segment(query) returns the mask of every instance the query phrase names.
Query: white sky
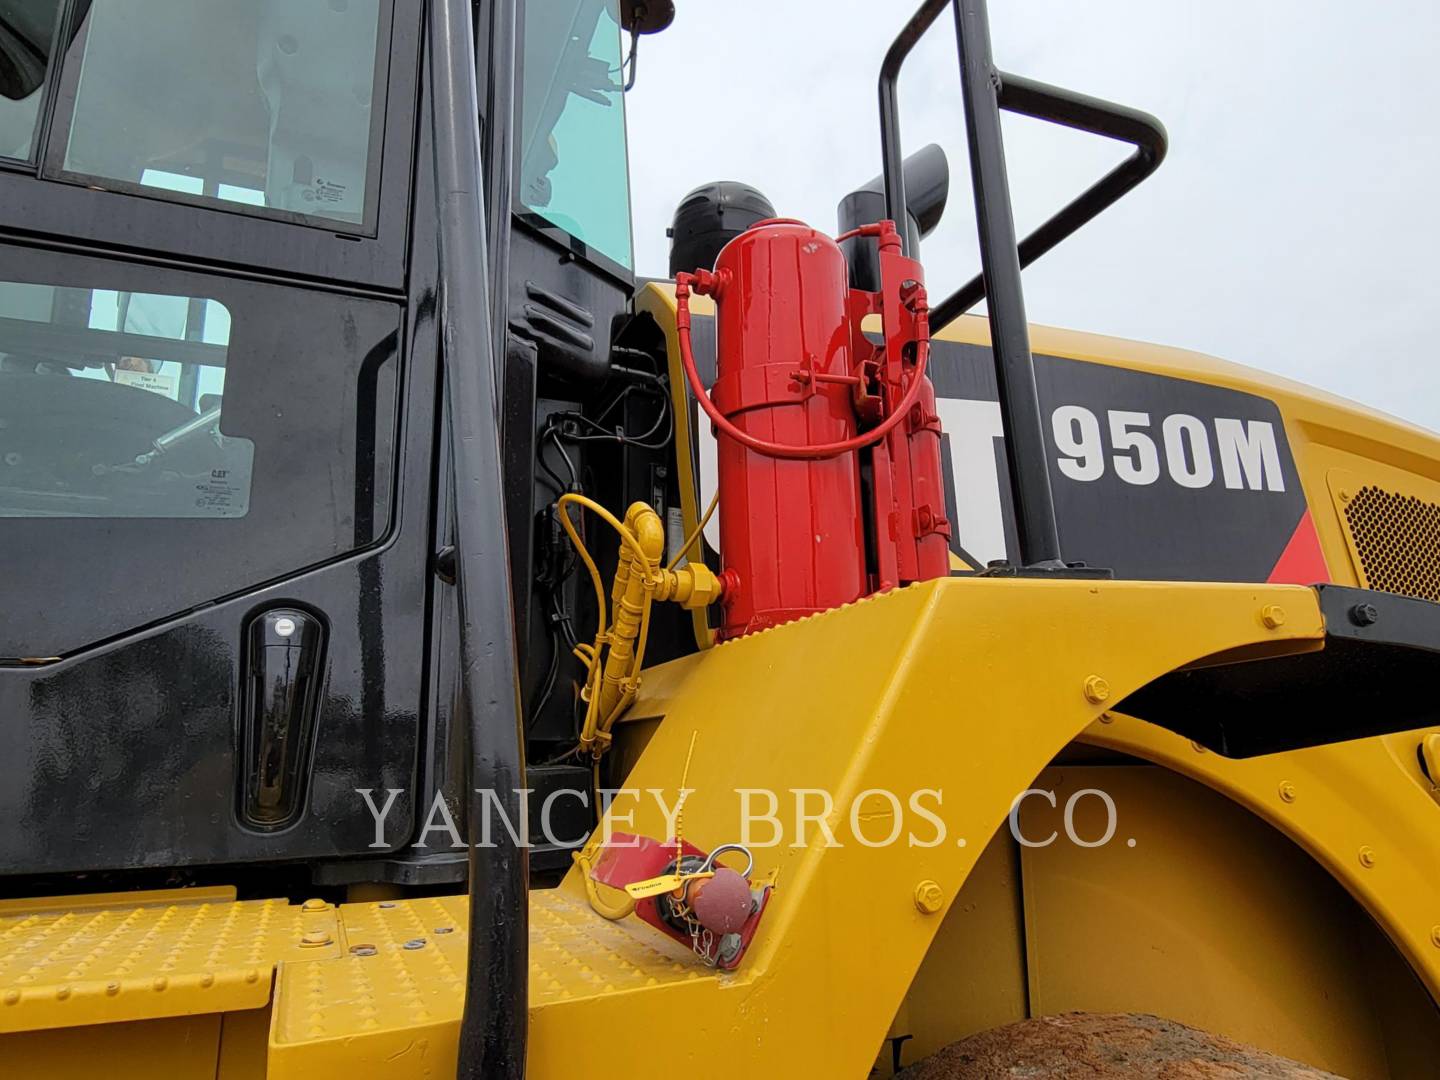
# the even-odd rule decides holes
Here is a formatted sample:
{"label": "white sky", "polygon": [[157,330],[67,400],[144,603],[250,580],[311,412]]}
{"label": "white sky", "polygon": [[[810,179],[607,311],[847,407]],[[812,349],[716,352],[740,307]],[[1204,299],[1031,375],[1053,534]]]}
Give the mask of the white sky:
{"label": "white sky", "polygon": [[[1391,0],[1371,5],[1320,0],[990,0],[994,55],[1000,68],[1147,110],[1166,123],[1170,153],[1157,175],[1025,273],[1031,321],[1192,348],[1291,377],[1440,430],[1440,353],[1431,324],[1440,290],[1440,220],[1433,202],[1440,165],[1440,2]],[[677,0],[677,20],[664,34],[641,40],[639,83],[628,99],[638,270],[661,277],[668,266],[665,229],[682,194],[708,180],[741,179],[763,190],[781,212],[833,232],[838,198],[880,171],[875,82],[882,55],[919,0]],[[921,250],[933,295],[943,295],[978,269],[952,26],[947,13],[911,56],[900,91],[906,150],[939,141],[951,157],[951,201],[945,219]],[[1125,155],[1121,144],[1009,117],[1005,130],[1018,227],[1023,233]]]}

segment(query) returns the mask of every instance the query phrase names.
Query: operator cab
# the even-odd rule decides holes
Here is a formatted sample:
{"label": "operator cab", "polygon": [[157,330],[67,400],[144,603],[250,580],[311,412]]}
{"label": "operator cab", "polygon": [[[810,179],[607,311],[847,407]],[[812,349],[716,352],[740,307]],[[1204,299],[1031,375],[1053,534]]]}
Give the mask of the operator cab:
{"label": "operator cab", "polygon": [[[0,530],[0,795],[0,894],[179,881],[292,880],[295,893],[371,881],[456,887],[465,877],[464,853],[411,848],[436,796],[463,806],[462,735],[456,730],[453,601],[442,559],[453,530],[436,309],[439,280],[434,146],[422,5],[381,0],[0,0]],[[511,112],[507,209],[491,215],[510,270],[492,281],[509,314],[500,399],[513,567],[493,567],[495,590],[514,584],[524,693],[540,758],[571,738],[569,648],[549,617],[557,603],[583,634],[587,604],[538,524],[556,496],[547,468],[583,486],[623,441],[564,442],[590,419],[641,433],[668,414],[654,379],[615,384],[611,348],[635,288],[624,100],[637,35],[664,27],[674,10],[661,0],[527,0],[516,7],[513,98],[483,104]],[[379,848],[358,790],[397,791]],[[480,87],[510,85],[486,68]]]}

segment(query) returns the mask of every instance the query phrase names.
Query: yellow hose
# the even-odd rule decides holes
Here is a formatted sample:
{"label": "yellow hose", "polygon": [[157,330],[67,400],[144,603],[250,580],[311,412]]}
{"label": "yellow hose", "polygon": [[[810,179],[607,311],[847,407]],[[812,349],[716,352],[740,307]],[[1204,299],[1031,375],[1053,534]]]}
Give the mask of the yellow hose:
{"label": "yellow hose", "polygon": [[700,520],[684,542],[681,548],[675,553],[666,566],[666,570],[673,570],[696,542],[718,505],[719,493],[718,488]]}
{"label": "yellow hose", "polygon": [[[567,492],[556,501],[561,524],[591,577],[597,602],[598,628],[593,646],[576,648],[576,655],[587,667],[588,675],[582,697],[587,707],[580,738],[581,748],[599,754],[608,748],[610,727],[632,700],[643,651],[634,645],[648,633],[650,603],[655,584],[655,571],[663,542],[663,530],[653,509],[638,503],[632,506],[625,523],[618,521],[604,506],[584,496]],[[618,533],[623,548],[612,596],[616,609],[616,626],[608,623],[603,580],[595,563],[566,510],[572,504],[591,511]],[[630,526],[645,520],[645,511],[654,521],[653,529],[647,520],[642,530],[655,553],[648,552]]]}
{"label": "yellow hose", "polygon": [[[716,507],[715,499],[670,566],[659,568],[664,546],[664,526],[655,510],[643,502],[632,503],[623,523],[597,502],[572,492],[559,497],[555,506],[561,524],[589,574],[595,593],[598,617],[597,632],[593,644],[577,644],[574,653],[588,671],[582,696],[586,706],[579,747],[598,758],[609,746],[611,728],[636,698],[648,638],[652,606],[656,599],[674,600],[689,608],[704,606],[719,598],[722,584],[704,565],[696,562],[677,572],[673,565],[693,544]],[[591,511],[618,533],[622,548],[607,610],[604,583],[597,567],[567,511],[572,504]]]}

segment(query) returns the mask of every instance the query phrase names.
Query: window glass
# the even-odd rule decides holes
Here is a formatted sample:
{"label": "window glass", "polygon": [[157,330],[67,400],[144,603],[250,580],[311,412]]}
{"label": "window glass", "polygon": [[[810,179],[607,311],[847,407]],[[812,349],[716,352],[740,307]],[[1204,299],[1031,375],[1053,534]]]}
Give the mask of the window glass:
{"label": "window glass", "polygon": [[0,156],[25,160],[30,158],[40,115],[52,46],[63,0],[0,0]]}
{"label": "window glass", "polygon": [[633,266],[625,114],[622,87],[621,33],[617,15],[617,0],[528,0],[524,12],[524,57],[517,155],[519,159],[519,197],[524,207],[630,270]]}
{"label": "window glass", "polygon": [[208,298],[0,281],[0,517],[83,517],[236,518],[248,512],[254,452],[252,441],[221,433],[230,315],[223,304]]}
{"label": "window glass", "polygon": [[[0,243],[0,611],[26,611],[26,620],[0,618],[0,657],[55,656],[332,560],[382,539],[392,526],[400,388],[399,330],[402,305],[292,286]],[[51,602],[61,588],[96,598],[94,604]]]}
{"label": "window glass", "polygon": [[370,225],[378,176],[379,123],[384,103],[385,54],[380,37],[390,5],[379,0],[93,0],[66,67],[62,106],[69,110],[69,129],[59,170],[102,186],[170,193],[187,201],[215,201],[243,210],[261,208],[359,226]]}

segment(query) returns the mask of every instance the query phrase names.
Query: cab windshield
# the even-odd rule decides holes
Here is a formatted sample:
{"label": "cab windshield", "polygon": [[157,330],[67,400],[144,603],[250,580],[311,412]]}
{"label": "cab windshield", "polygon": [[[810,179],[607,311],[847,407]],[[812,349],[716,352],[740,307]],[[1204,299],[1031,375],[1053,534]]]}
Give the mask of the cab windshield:
{"label": "cab windshield", "polygon": [[625,269],[633,269],[625,112],[623,103],[621,34],[617,0],[526,0],[523,16],[524,49],[515,153],[519,171],[517,198],[526,217],[558,228]]}

